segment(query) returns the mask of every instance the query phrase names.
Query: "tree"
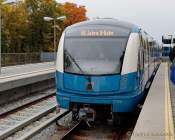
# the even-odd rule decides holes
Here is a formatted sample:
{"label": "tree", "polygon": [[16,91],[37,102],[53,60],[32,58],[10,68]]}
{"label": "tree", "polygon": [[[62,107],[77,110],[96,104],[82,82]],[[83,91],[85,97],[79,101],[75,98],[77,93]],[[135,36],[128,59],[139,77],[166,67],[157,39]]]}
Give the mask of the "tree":
{"label": "tree", "polygon": [[24,48],[26,42],[25,38],[27,33],[28,27],[27,22],[28,14],[23,3],[21,2],[17,5],[13,5],[9,6],[7,5],[3,6],[2,19],[2,37],[4,37],[3,40],[3,45],[2,43],[3,49],[4,51],[17,52],[23,52],[25,51]]}
{"label": "tree", "polygon": [[86,12],[87,12],[85,7],[83,6],[77,6],[76,4],[67,2],[66,3],[62,5],[63,12],[64,12],[67,18],[64,22],[65,27],[69,26],[75,23],[87,20]]}
{"label": "tree", "polygon": [[[43,20],[43,17],[47,16],[52,17],[58,17],[64,15],[68,16],[67,17],[66,21],[64,22],[65,26],[68,26],[77,22],[79,22],[87,19],[86,16],[86,11],[85,7],[81,6],[78,7],[76,4],[70,3],[66,3],[62,5],[56,2],[56,0],[27,0],[19,1],[15,4],[9,5],[1,5],[4,0],[0,0],[0,5],[2,9],[2,17],[3,21],[2,30],[2,52],[14,53],[29,52],[36,52],[47,51],[52,52],[53,50],[53,23],[51,22],[47,22]],[[59,41],[59,39],[64,28],[63,22],[59,21],[57,21],[57,44]]]}
{"label": "tree", "polygon": [[32,51],[37,51],[35,52],[42,51],[53,51],[53,27],[52,23],[47,22],[43,20],[43,17],[47,16],[52,17],[57,17],[62,15],[62,13],[59,7],[59,4],[54,0],[26,0],[26,3],[29,14],[30,12],[29,20],[31,21],[30,28],[31,35],[29,40],[30,44],[31,47],[32,45]]}

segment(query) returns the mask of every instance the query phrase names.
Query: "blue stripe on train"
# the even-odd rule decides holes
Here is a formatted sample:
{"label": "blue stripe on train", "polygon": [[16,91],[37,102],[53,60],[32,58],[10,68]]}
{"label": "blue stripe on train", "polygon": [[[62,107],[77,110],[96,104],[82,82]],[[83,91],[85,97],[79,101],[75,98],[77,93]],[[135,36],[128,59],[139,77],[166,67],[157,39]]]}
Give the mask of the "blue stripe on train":
{"label": "blue stripe on train", "polygon": [[139,94],[135,93],[140,91],[137,91],[131,92],[127,95],[113,96],[89,96],[91,97],[77,95],[63,91],[59,90],[58,92],[57,90],[57,100],[58,102],[60,107],[67,109],[69,109],[69,103],[72,102],[80,103],[97,104],[104,104],[102,105],[108,104],[112,106],[112,111],[115,112],[132,112],[136,107],[139,102],[140,102],[144,95],[143,93],[141,94]]}
{"label": "blue stripe on train", "polygon": [[113,112],[129,112],[133,110],[140,100],[142,98],[143,94],[141,94],[138,83],[138,79],[137,72],[132,73],[124,75],[100,76],[92,76],[93,87],[93,91],[86,91],[86,82],[87,82],[85,77],[80,75],[69,74],[65,73],[61,73],[57,71],[56,74],[57,97],[57,99],[58,103],[59,102],[60,106],[64,108],[69,109],[69,103],[72,102],[84,103],[97,104],[111,104],[113,108]]}
{"label": "blue stripe on train", "polygon": [[[118,91],[120,88],[120,76],[118,75],[112,75],[108,76],[91,76],[92,90],[91,92],[94,94],[99,94],[99,92],[103,92],[104,93],[110,91]],[[64,74],[63,78],[64,82],[64,88],[69,90],[73,90],[80,93],[85,94],[81,92],[87,92],[88,95],[90,93],[88,92],[87,91],[87,84],[89,83],[86,77],[82,75],[78,75],[65,73]]]}
{"label": "blue stripe on train", "polygon": [[73,74],[63,73],[57,71],[56,74],[56,84],[57,90],[62,90],[78,94],[84,94],[82,95],[93,93],[93,95],[99,95],[99,91],[100,93],[100,95],[107,94],[116,93],[127,92],[135,90],[139,87],[138,83],[139,81],[137,72],[130,73],[125,75],[115,75],[97,76],[91,76],[91,80],[93,85],[93,90],[89,92],[89,91],[86,90],[87,83],[88,81],[85,77],[85,76]]}

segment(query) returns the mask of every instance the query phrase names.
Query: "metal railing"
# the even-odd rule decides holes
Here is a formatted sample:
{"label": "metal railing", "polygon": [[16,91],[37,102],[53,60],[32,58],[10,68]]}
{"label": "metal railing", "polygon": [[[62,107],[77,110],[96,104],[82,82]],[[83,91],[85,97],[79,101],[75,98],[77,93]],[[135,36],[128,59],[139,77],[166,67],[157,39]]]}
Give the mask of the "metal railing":
{"label": "metal railing", "polygon": [[2,56],[1,62],[3,68],[5,66],[18,65],[33,63],[37,63],[44,62],[54,61],[54,53],[41,53],[35,52],[37,53],[2,53],[2,54],[1,58]]}

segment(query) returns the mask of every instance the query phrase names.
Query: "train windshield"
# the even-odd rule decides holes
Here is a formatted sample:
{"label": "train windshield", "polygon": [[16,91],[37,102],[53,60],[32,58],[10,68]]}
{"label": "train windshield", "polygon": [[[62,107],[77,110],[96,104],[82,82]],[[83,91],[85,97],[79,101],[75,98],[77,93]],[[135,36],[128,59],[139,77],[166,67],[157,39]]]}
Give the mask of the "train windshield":
{"label": "train windshield", "polygon": [[164,39],[163,42],[165,44],[171,44],[171,39]]}
{"label": "train windshield", "polygon": [[97,38],[92,37],[94,38],[88,37],[90,38],[74,37],[69,37],[65,39],[65,45],[64,50],[65,48],[64,55],[64,71],[70,73],[93,75],[117,74],[119,74],[121,70],[124,54],[128,38],[128,37],[107,38],[103,37]]}

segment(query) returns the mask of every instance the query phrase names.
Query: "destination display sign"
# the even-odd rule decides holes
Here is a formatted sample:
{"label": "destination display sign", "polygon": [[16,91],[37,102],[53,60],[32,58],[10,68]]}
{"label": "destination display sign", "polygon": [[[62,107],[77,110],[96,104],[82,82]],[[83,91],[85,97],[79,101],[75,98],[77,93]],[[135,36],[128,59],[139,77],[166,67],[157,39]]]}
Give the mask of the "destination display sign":
{"label": "destination display sign", "polygon": [[115,35],[113,31],[111,30],[82,30],[80,33],[81,36],[97,37],[100,37],[98,36],[103,37],[107,37],[114,36]]}
{"label": "destination display sign", "polygon": [[74,28],[67,30],[66,31],[66,36],[69,37],[116,37],[123,36],[128,37],[130,33],[130,29],[123,28],[119,27],[108,26],[102,25],[98,26],[92,25],[93,26],[79,27]]}

